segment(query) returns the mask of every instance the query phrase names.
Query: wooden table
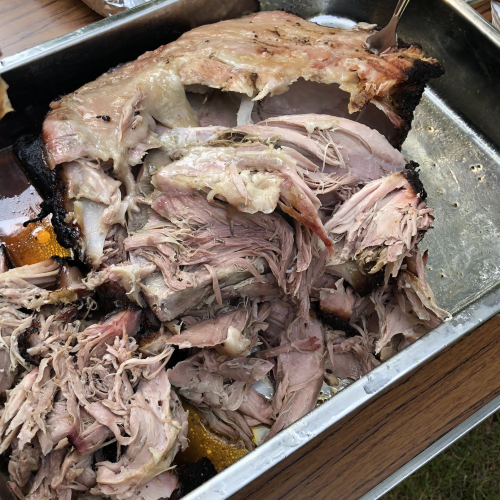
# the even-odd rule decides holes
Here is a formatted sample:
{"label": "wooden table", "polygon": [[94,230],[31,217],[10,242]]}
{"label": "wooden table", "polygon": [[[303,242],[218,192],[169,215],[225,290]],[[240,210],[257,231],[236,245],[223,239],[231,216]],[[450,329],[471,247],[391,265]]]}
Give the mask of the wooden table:
{"label": "wooden table", "polygon": [[[357,499],[490,401],[500,393],[500,316],[497,316],[412,373],[374,401],[294,454],[234,497],[239,500]],[[0,48],[6,56],[62,35],[96,21],[101,18],[78,0],[11,0],[0,5]]]}

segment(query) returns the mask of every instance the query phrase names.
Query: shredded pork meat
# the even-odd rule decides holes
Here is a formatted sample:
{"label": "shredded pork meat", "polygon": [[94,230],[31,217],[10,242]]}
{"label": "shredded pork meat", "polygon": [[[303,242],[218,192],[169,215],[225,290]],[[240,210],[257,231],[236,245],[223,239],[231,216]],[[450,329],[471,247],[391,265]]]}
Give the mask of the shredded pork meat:
{"label": "shredded pork meat", "polygon": [[314,409],[324,383],[338,390],[363,376],[451,317],[439,307],[424,274],[428,255],[417,248],[434,220],[416,165],[394,148],[406,135],[426,81],[443,73],[441,66],[413,44],[375,55],[364,49],[372,30],[361,24],[350,30],[324,28],[284,12],[261,13],[194,29],[170,44],[117,68],[54,103],[43,125],[43,140],[21,139],[17,148],[26,170],[45,182],[41,217],[50,213],[58,239],[73,250],[76,261],[56,258],[10,270],[5,248],[0,245],[0,391],[6,395],[0,413],[0,452],[9,456],[9,489],[18,499],[156,500],[184,494],[186,448],[199,446],[187,425],[201,425],[222,445],[250,451]]}

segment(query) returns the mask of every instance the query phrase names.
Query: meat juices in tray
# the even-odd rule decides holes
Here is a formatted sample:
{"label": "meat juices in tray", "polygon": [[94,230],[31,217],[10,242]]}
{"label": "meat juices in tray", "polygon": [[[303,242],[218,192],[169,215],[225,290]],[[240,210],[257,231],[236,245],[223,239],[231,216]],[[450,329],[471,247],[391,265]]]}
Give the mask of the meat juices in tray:
{"label": "meat juices in tray", "polygon": [[97,498],[154,500],[179,497],[315,408],[323,388],[342,388],[409,345],[450,316],[438,306],[423,273],[427,257],[417,247],[434,220],[416,165],[397,150],[404,139],[427,81],[443,74],[441,65],[412,44],[375,55],[366,50],[365,41],[374,28],[362,23],[349,30],[322,27],[285,12],[264,12],[195,29],[169,44],[115,69],[52,104],[40,137],[20,137],[15,151],[44,199],[39,219],[50,215],[60,245],[73,250],[74,260],[55,258],[9,270],[2,254],[0,280],[1,388],[8,391],[0,422],[0,452],[9,455],[10,490],[19,498]]}

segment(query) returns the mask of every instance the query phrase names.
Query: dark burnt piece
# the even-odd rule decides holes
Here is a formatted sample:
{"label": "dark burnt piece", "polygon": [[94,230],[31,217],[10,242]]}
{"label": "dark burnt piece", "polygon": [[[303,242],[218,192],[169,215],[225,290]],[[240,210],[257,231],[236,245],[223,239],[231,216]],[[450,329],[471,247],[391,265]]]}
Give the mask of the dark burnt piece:
{"label": "dark burnt piece", "polygon": [[402,172],[405,176],[417,196],[419,196],[421,200],[426,200],[427,196],[427,193],[420,179],[419,174],[419,164],[415,162],[411,161],[405,166],[405,170]]}
{"label": "dark burnt piece", "polygon": [[32,326],[21,333],[18,338],[18,348],[20,354],[26,362],[33,364],[38,366],[40,362],[40,356],[31,356],[27,351],[36,344],[32,341],[38,336],[39,328],[36,326]]}
{"label": "dark burnt piece", "polygon": [[353,337],[359,333],[351,326],[350,326],[349,322],[342,319],[335,314],[325,312],[320,309],[318,309],[317,313],[320,320],[326,325],[330,326],[334,330],[338,330],[344,332],[346,337]]}
{"label": "dark burnt piece", "polygon": [[187,349],[181,349],[177,346],[172,346],[174,347],[174,351],[166,365],[166,369],[170,369],[180,362],[181,362],[187,359],[190,351]]}
{"label": "dark burnt piece", "polygon": [[[435,79],[441,77],[444,73],[444,68],[439,62],[429,59],[416,59],[407,74],[407,80],[393,87],[388,98],[389,102],[403,121],[403,125],[400,129],[401,134],[398,146],[399,150],[406,137],[410,130],[414,115],[414,110],[419,103],[423,94],[426,85],[430,79]],[[412,44],[408,47],[415,47],[415,49],[422,50],[418,44]]]}
{"label": "dark burnt piece", "polygon": [[194,463],[176,466],[175,471],[179,479],[180,487],[176,490],[175,490],[170,498],[172,500],[180,499],[216,475],[217,471],[211,461],[206,456]]}
{"label": "dark burnt piece", "polygon": [[147,343],[155,337],[161,326],[160,322],[148,306],[147,308],[143,308],[143,320],[142,320],[139,332],[136,335],[136,339],[139,345],[143,345]]}
{"label": "dark burnt piece", "polygon": [[100,285],[95,289],[99,305],[106,314],[114,314],[115,311],[130,306],[132,303],[125,291],[119,283],[111,281],[107,281]]}
{"label": "dark burnt piece", "polygon": [[24,135],[14,145],[14,150],[31,182],[44,201],[40,205],[40,212],[37,217],[24,223],[25,228],[29,223],[38,222],[52,213],[52,224],[59,244],[66,248],[76,248],[80,235],[80,230],[76,224],[69,226],[65,223],[66,214],[65,205],[65,199],[66,187],[61,174],[61,167],[57,167],[53,170],[49,169],[44,157],[44,148],[41,136]]}

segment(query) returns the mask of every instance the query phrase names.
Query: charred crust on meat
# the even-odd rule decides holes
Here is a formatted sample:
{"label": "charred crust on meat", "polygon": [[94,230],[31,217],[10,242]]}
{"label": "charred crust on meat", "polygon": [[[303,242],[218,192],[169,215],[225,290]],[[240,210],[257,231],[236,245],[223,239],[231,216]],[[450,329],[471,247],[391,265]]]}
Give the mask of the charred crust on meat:
{"label": "charred crust on meat", "polygon": [[180,486],[177,490],[175,490],[170,498],[172,500],[179,499],[186,495],[213,477],[217,475],[217,471],[211,461],[207,457],[203,457],[196,462],[177,466],[175,470],[179,480]]}
{"label": "charred crust on meat", "polygon": [[[399,148],[406,138],[411,126],[413,120],[415,107],[419,104],[426,85],[429,80],[438,78],[444,74],[443,66],[436,60],[423,58],[415,60],[407,72],[405,81],[397,85],[392,89],[388,98],[389,103],[395,110],[404,123],[401,127],[401,135],[398,146]],[[414,47],[415,45],[409,46]]]}
{"label": "charred crust on meat", "polygon": [[160,322],[150,308],[146,308],[141,311],[143,311],[143,319],[141,322],[140,329],[136,335],[136,339],[139,345],[143,346],[149,343],[156,338],[157,335],[161,326]]}
{"label": "charred crust on meat", "polygon": [[14,151],[20,161],[22,166],[32,183],[43,199],[49,199],[53,197],[54,176],[54,172],[50,170],[45,160],[43,153],[43,144],[42,137],[30,134],[21,137],[14,143]]}
{"label": "charred crust on meat", "polygon": [[320,309],[317,311],[319,319],[326,325],[329,326],[334,330],[339,330],[344,332],[346,337],[352,337],[357,334],[356,330],[351,326],[350,326],[349,322],[342,319],[335,314],[325,312]]}
{"label": "charred crust on meat", "polygon": [[28,353],[28,349],[34,346],[32,340],[34,336],[38,335],[39,329],[37,326],[32,326],[21,333],[18,338],[18,348],[20,354],[26,362],[36,365],[39,365],[41,359],[37,356],[32,356]]}
{"label": "charred crust on meat", "polygon": [[35,188],[43,199],[38,216],[24,223],[24,227],[32,223],[37,222],[52,214],[52,223],[58,243],[65,248],[72,248],[76,246],[80,236],[80,230],[76,224],[67,225],[65,221],[67,213],[65,209],[65,200],[66,186],[63,180],[61,167],[50,170],[45,160],[43,142],[41,136],[24,135],[14,145],[14,150],[24,169]]}
{"label": "charred crust on meat", "polygon": [[117,442],[113,442],[101,448],[100,452],[102,455],[102,461],[108,461],[112,463],[116,463],[119,455],[118,454],[118,447],[120,446]]}
{"label": "charred crust on meat", "polygon": [[119,310],[123,309],[132,305],[131,301],[123,288],[118,282],[108,281],[103,283],[96,288],[96,293],[98,301],[102,308],[108,315],[112,315]]}
{"label": "charred crust on meat", "polygon": [[427,193],[420,179],[419,174],[419,164],[413,161],[411,161],[405,166],[405,170],[402,172],[405,177],[412,188],[415,194],[423,200],[426,200],[427,196]]}

